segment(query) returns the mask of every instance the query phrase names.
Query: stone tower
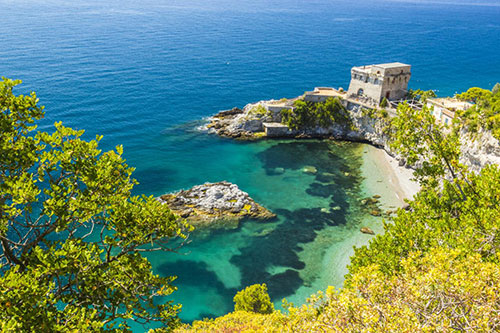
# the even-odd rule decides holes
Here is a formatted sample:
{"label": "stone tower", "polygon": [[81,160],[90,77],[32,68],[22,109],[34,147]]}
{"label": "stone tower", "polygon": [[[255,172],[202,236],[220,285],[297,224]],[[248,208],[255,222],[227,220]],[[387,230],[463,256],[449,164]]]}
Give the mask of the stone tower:
{"label": "stone tower", "polygon": [[351,71],[351,80],[347,95],[351,97],[358,98],[372,104],[378,105],[384,97],[390,100],[398,100],[406,97],[408,84],[411,76],[411,66],[403,63],[395,62],[383,64],[353,67]]}

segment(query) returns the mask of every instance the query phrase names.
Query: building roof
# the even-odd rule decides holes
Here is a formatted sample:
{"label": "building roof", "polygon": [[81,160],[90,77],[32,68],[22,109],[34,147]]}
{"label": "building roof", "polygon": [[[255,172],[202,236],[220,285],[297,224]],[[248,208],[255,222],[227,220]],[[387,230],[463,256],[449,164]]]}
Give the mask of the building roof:
{"label": "building roof", "polygon": [[288,128],[288,126],[284,124],[276,122],[265,122],[262,124],[264,128]]}
{"label": "building roof", "polygon": [[315,87],[314,91],[305,92],[306,95],[310,95],[327,96],[335,97],[339,96],[339,97],[343,95],[340,92],[333,88],[329,87]]}
{"label": "building roof", "polygon": [[386,69],[392,68],[403,67],[410,66],[410,65],[399,62],[393,62],[391,63],[378,64],[372,66],[380,67]]}
{"label": "building roof", "polygon": [[365,70],[370,69],[374,67],[386,69],[396,68],[403,67],[411,67],[411,65],[406,64],[398,62],[392,62],[394,63],[375,64],[371,65],[367,65],[354,67],[356,69],[361,70]]}
{"label": "building roof", "polygon": [[468,102],[462,101],[461,101],[455,98],[451,98],[447,97],[448,98],[436,98],[428,99],[428,102],[432,104],[452,110],[466,110],[472,106],[474,105]]}

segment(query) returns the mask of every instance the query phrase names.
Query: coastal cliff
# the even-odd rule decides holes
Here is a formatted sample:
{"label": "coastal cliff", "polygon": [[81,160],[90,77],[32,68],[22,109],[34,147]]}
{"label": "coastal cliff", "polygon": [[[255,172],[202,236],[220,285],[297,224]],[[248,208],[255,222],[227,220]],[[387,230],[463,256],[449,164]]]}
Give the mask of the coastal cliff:
{"label": "coastal cliff", "polygon": [[[405,161],[398,156],[390,147],[388,142],[387,129],[391,115],[395,114],[395,109],[383,110],[368,107],[361,102],[345,99],[341,99],[350,120],[350,124],[342,123],[334,123],[326,127],[318,126],[311,126],[300,129],[292,129],[283,123],[282,114],[276,105],[281,101],[271,100],[248,104],[242,109],[234,108],[230,110],[220,112],[214,116],[209,118],[204,128],[210,133],[239,140],[257,140],[267,138],[327,138],[332,139],[365,142],[384,149],[390,155],[397,159],[400,165],[405,165]],[[482,130],[472,136],[466,129],[462,129],[460,133],[462,145],[461,150],[462,154],[461,162],[476,172],[480,171],[483,167],[489,164],[500,164],[500,148],[498,140],[488,131]],[[281,102],[280,106],[285,109],[292,107],[294,101],[303,97],[299,97],[288,102]]]}

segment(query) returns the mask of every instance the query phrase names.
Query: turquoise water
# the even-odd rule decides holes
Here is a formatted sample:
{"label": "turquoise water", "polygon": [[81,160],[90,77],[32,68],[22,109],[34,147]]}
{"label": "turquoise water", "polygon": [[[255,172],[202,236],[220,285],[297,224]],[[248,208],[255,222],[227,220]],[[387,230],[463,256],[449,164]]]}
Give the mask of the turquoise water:
{"label": "turquoise water", "polygon": [[[338,145],[325,141],[239,143],[214,137],[195,130],[201,119],[221,110],[268,98],[293,97],[316,86],[348,86],[350,66],[393,61],[413,64],[412,88],[436,89],[439,95],[448,95],[475,86],[490,88],[500,79],[500,6],[497,1],[376,1],[282,0],[230,1],[226,0],[144,1],[12,1],[0,0],[2,27],[0,38],[0,75],[22,79],[25,83],[19,91],[36,90],[48,113],[40,128],[50,129],[54,121],[61,120],[68,126],[86,129],[88,139],[103,133],[103,148],[108,149],[122,143],[128,163],[136,167],[135,177],[141,182],[135,192],[158,195],[209,181],[229,180],[236,183],[258,201],[278,214],[277,220],[266,223],[246,221],[237,229],[194,235],[192,243],[180,254],[156,254],[150,258],[158,273],[179,276],[174,299],[184,304],[181,316],[186,321],[229,312],[234,292],[251,283],[268,282],[274,302],[280,303],[282,296],[301,304],[306,296],[330,284],[339,286],[352,245],[366,243],[370,236],[359,234],[359,226],[367,224],[380,231],[380,222],[359,209],[359,198],[382,191],[387,206],[392,204],[391,191],[370,158],[370,147],[353,144]],[[300,170],[309,164],[318,168],[317,175],[305,174]],[[381,177],[374,188],[368,188],[364,178]]]}

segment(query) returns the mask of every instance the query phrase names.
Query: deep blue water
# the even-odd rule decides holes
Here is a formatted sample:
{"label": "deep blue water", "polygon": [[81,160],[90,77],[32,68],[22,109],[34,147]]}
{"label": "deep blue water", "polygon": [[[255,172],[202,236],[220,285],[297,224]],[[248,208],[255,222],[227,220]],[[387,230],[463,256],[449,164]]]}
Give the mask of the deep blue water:
{"label": "deep blue water", "polygon": [[[249,222],[237,230],[221,232],[193,243],[186,256],[157,255],[151,258],[158,273],[179,275],[179,290],[173,298],[184,303],[182,318],[188,320],[230,312],[232,294],[247,284],[261,281],[271,283],[273,299],[278,302],[283,296],[306,295],[310,290],[298,291],[303,285],[310,285],[311,290],[324,284],[314,284],[318,278],[300,254],[323,238],[326,246],[341,240],[319,237],[328,228],[346,224],[351,197],[344,191],[359,184],[356,157],[362,147],[352,145],[341,148],[324,143],[282,142],[243,144],[215,138],[194,130],[195,122],[220,110],[264,99],[296,96],[316,86],[348,87],[351,66],[384,62],[400,61],[413,65],[410,87],[437,90],[439,95],[450,95],[473,86],[491,88],[500,78],[500,1],[331,1],[265,0],[241,1],[218,0],[132,1],[0,1],[0,75],[24,80],[19,92],[35,90],[47,112],[40,128],[49,130],[54,121],[62,120],[65,125],[86,130],[89,138],[102,133],[105,150],[122,143],[129,164],[137,167],[135,177],[141,182],[135,192],[157,195],[208,181],[229,180],[237,183],[258,200],[278,212],[279,220],[270,224],[272,231],[264,238],[251,236],[262,232],[262,226]],[[304,165],[316,165],[320,172],[332,173],[343,168],[352,169],[352,177],[339,175],[333,180],[325,180],[299,172]],[[323,220],[319,207],[332,205],[341,207],[329,221]],[[268,170],[284,167],[287,173],[278,177]],[[225,280],[216,267],[230,271]],[[325,156],[336,157],[329,165]],[[279,249],[282,256],[271,258]],[[316,224],[311,229],[306,223]]]}

